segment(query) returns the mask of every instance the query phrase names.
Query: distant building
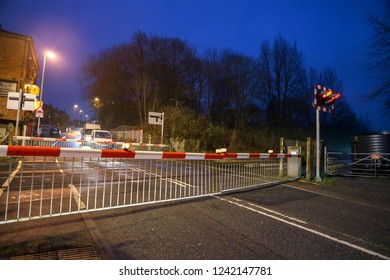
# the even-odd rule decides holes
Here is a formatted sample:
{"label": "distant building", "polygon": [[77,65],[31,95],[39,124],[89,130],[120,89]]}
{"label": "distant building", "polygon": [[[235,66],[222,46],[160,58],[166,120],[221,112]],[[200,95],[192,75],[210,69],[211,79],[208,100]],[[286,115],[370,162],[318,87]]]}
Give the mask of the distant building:
{"label": "distant building", "polygon": [[[22,89],[25,84],[36,84],[39,67],[35,49],[32,37],[3,30],[0,25],[0,124],[16,123],[17,114],[17,110],[7,110],[7,102],[8,92],[19,92],[21,87]],[[35,121],[35,118],[31,112],[25,111],[21,111],[20,116],[20,124],[32,126]]]}
{"label": "distant building", "polygon": [[111,130],[110,131],[115,141],[124,142],[130,142],[139,143],[143,142],[143,130],[137,127],[123,125],[118,127]]}

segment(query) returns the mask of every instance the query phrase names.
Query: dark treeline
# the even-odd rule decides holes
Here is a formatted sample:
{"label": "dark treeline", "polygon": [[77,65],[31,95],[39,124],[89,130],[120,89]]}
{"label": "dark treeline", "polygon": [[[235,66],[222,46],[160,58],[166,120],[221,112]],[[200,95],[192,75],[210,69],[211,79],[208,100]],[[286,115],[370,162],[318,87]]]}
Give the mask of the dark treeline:
{"label": "dark treeline", "polygon": [[[170,137],[178,137],[201,140],[202,149],[210,151],[218,147],[226,147],[236,151],[263,151],[269,149],[277,149],[280,137],[303,140],[315,133],[315,113],[312,107],[313,95],[313,85],[317,83],[333,89],[342,92],[342,83],[333,69],[307,69],[304,64],[303,54],[298,48],[296,42],[290,42],[278,35],[273,42],[265,41],[260,44],[258,57],[254,58],[229,50],[209,50],[201,57],[195,48],[185,41],[175,38],[169,38],[136,32],[130,41],[110,48],[89,57],[83,66],[85,89],[84,97],[92,103],[97,96],[100,100],[99,111],[99,121],[108,129],[123,125],[141,126],[149,132],[158,134],[160,128],[147,125],[149,111],[165,113],[164,137],[166,142]],[[326,140],[333,145],[339,142],[349,146],[350,136],[366,131],[369,123],[358,118],[348,104],[344,97],[337,101],[335,114],[321,114],[321,129]]]}

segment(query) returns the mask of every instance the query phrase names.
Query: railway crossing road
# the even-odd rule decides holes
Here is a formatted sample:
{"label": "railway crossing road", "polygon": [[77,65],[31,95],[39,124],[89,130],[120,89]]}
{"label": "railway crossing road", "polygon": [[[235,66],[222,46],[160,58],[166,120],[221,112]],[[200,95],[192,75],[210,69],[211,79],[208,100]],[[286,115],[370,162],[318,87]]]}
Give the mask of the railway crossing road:
{"label": "railway crossing road", "polygon": [[[258,259],[276,260],[291,259],[332,259],[353,260],[390,259],[390,250],[389,191],[385,180],[382,185],[376,181],[369,186],[366,181],[346,178],[336,181],[336,185],[320,186],[299,182],[294,182],[284,185],[276,185],[243,192],[185,201],[140,206],[59,217],[0,226],[0,258],[37,253],[44,251],[55,251],[64,247],[68,248],[89,246],[95,248],[103,259],[183,259],[229,259],[233,260]],[[29,244],[29,252],[23,252],[22,244]]]}
{"label": "railway crossing road", "polygon": [[353,201],[348,198],[338,197],[300,189],[294,184],[281,185],[195,201],[120,211],[117,215],[107,213],[94,221],[104,236],[110,236],[107,240],[111,247],[115,248],[119,258],[152,259],[390,259],[390,236],[388,235],[390,224],[388,217],[390,209],[370,204]]}

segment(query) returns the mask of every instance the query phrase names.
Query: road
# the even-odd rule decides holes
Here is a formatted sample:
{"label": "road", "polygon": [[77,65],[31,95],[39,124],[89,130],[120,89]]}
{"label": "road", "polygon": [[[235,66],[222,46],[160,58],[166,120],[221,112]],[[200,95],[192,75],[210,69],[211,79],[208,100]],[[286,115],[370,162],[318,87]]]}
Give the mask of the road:
{"label": "road", "polygon": [[294,183],[287,185],[283,185],[182,203],[122,210],[91,216],[109,245],[120,259],[383,259],[390,258],[389,209],[305,190],[295,187]]}

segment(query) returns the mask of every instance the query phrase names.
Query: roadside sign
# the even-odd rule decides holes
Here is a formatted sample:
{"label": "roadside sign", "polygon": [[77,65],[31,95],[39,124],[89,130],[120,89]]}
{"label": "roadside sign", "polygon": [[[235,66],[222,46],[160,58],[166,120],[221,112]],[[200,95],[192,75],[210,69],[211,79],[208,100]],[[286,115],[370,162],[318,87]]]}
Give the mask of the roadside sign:
{"label": "roadside sign", "polygon": [[374,160],[380,160],[381,159],[381,155],[376,153],[372,154],[371,155],[371,159]]}
{"label": "roadside sign", "polygon": [[19,102],[20,99],[21,103],[21,110],[32,111],[36,110],[35,109],[35,105],[36,95],[34,94],[23,93],[23,94],[16,92],[9,92],[8,94],[7,105],[7,109],[11,109],[18,110]]}
{"label": "roadside sign", "polygon": [[150,124],[159,125],[163,125],[163,121],[164,113],[153,112],[149,112],[148,119],[148,123]]}
{"label": "roadside sign", "polygon": [[38,107],[38,109],[36,111],[36,117],[39,118],[43,118],[44,112],[44,111],[42,107]]}
{"label": "roadside sign", "polygon": [[164,112],[161,113],[157,112],[149,112],[148,119],[148,123],[151,124],[157,125],[161,125],[161,144],[163,144],[163,140],[164,126]]}

